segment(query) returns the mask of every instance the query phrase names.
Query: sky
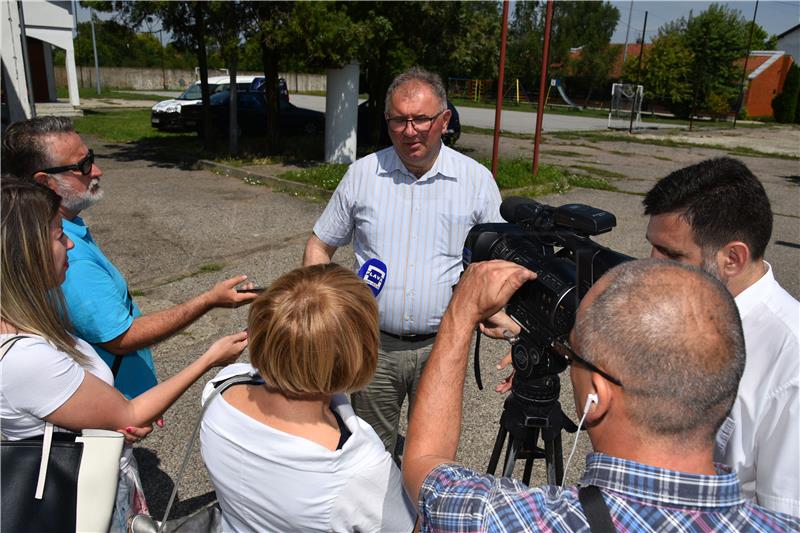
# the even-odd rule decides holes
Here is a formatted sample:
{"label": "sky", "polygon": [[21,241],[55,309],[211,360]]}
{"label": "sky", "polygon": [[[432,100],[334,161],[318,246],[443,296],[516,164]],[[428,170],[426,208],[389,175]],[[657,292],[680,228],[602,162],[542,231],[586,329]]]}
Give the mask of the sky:
{"label": "sky", "polygon": [[[704,11],[714,2],[693,0],[677,1],[634,0],[633,4],[629,42],[634,42],[641,34],[646,10],[648,14],[646,33],[646,42],[650,42],[657,33],[658,28],[670,21],[689,16],[690,10],[696,15]],[[755,21],[764,28],[769,35],[780,34],[800,23],[800,0],[760,0]],[[620,19],[612,39],[612,43],[624,43],[629,12],[631,7],[631,0],[612,0],[611,3],[620,11]],[[752,20],[756,1],[722,1],[717,3],[723,4],[740,11],[746,20]]]}
{"label": "sky", "polygon": [[[645,11],[648,12],[646,35],[647,43],[657,34],[657,29],[669,21],[689,16],[691,10],[695,15],[703,12],[714,2],[695,0],[673,1],[634,0],[630,24],[631,24],[629,42],[634,42],[641,35]],[[800,0],[759,0],[756,20],[770,35],[782,33],[800,22]],[[620,13],[620,19],[612,39],[612,43],[624,43],[629,12],[631,7],[631,0],[611,0],[611,4],[617,7]],[[739,0],[717,2],[739,10],[747,20],[751,20],[756,2]],[[89,20],[88,9],[78,7],[78,22]],[[102,13],[101,18],[110,18],[109,14]],[[514,13],[512,4],[510,13]]]}

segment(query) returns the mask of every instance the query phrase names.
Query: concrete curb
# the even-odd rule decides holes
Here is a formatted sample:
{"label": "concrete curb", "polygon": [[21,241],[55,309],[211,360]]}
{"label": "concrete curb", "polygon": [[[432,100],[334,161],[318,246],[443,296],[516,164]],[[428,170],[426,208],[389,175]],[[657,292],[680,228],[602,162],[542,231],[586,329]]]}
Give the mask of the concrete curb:
{"label": "concrete curb", "polygon": [[265,183],[273,188],[283,191],[288,191],[320,197],[327,201],[332,196],[332,192],[312,185],[300,183],[253,171],[243,168],[235,167],[208,160],[201,159],[197,161],[198,167],[214,171],[218,171],[228,175],[244,179],[254,179]]}

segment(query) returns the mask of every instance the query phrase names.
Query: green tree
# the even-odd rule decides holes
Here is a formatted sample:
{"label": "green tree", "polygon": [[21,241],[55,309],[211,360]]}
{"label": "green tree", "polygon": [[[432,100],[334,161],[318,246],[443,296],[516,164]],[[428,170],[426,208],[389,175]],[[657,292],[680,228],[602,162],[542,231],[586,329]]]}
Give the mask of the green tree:
{"label": "green tree", "polygon": [[736,60],[743,58],[746,53],[749,34],[747,22],[739,11],[719,4],[712,4],[707,10],[687,22],[684,37],[686,46],[693,54],[690,75],[693,91],[693,109],[708,109],[713,106],[709,104],[716,100],[715,111],[718,111],[720,98],[726,100],[731,109],[739,93],[741,68],[736,65]]}
{"label": "green tree", "polygon": [[644,50],[642,69],[638,70],[638,57],[629,57],[622,71],[626,80],[645,86],[645,99],[664,102],[676,115],[687,115],[693,92],[691,80],[691,71],[694,55],[683,39],[683,28],[679,25],[667,25],[659,30],[657,37],[653,40],[652,47]]}
{"label": "green tree", "polygon": [[782,92],[772,99],[772,106],[775,120],[780,123],[788,123],[797,122],[797,112],[798,98],[800,94],[800,69],[796,64],[792,64],[785,80]]}

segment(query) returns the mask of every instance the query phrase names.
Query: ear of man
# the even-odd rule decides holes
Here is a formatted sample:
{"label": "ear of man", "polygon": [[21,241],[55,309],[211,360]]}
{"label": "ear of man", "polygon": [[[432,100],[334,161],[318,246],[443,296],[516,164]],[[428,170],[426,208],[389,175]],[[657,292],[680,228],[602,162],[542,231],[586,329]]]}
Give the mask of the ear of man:
{"label": "ear of man", "polygon": [[55,191],[57,183],[55,177],[49,174],[42,172],[36,172],[33,176],[33,178],[36,182],[49,188]]}
{"label": "ear of man", "polygon": [[746,270],[753,258],[748,245],[741,241],[732,241],[718,249],[717,256],[720,272],[725,279],[735,278]]}
{"label": "ear of man", "polygon": [[[590,427],[596,425],[601,422],[608,414],[616,399],[615,396],[616,392],[613,385],[604,378],[598,374],[592,372],[591,381],[593,389],[591,392],[597,396],[597,401],[590,405],[586,417],[585,426]],[[586,403],[582,409],[586,409]],[[586,402],[589,401],[587,396]]]}

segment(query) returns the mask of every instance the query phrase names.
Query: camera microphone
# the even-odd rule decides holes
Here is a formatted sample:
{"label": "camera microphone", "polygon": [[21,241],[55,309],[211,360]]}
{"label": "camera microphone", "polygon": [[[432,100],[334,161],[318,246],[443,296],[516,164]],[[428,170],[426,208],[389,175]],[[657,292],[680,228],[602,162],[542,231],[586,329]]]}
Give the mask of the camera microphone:
{"label": "camera microphone", "polygon": [[363,263],[358,272],[358,277],[362,279],[369,287],[373,293],[376,298],[381,291],[385,282],[387,271],[386,265],[381,260],[374,258],[372,258]]}

